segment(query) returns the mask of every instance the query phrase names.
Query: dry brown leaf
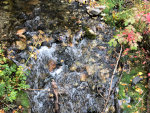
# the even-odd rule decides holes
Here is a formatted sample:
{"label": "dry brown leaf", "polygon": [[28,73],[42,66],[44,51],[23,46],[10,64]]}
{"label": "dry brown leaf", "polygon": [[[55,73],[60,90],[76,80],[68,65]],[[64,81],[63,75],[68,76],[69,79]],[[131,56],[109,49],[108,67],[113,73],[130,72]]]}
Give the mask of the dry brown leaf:
{"label": "dry brown leaf", "polygon": [[56,67],[56,62],[52,60],[49,60],[48,64],[49,68],[49,70],[50,72],[54,70]]}
{"label": "dry brown leaf", "polygon": [[80,79],[80,81],[84,82],[85,80],[86,82],[87,76],[86,74],[85,74],[81,74]]}
{"label": "dry brown leaf", "polygon": [[23,29],[18,30],[16,34],[20,37],[24,38],[25,40],[26,38],[26,36],[22,34],[27,30],[23,28]]}
{"label": "dry brown leaf", "polygon": [[75,45],[73,43],[69,43],[69,46],[72,47]]}
{"label": "dry brown leaf", "polygon": [[24,29],[21,29],[17,31],[17,35],[21,35],[27,30],[23,28]]}

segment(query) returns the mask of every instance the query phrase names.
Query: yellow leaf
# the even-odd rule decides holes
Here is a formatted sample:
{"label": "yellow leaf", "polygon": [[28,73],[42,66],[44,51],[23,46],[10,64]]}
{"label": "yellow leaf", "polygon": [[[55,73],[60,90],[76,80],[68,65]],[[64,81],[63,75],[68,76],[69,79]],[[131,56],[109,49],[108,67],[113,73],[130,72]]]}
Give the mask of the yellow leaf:
{"label": "yellow leaf", "polygon": [[22,106],[20,104],[18,108],[21,109],[22,109]]}
{"label": "yellow leaf", "polygon": [[45,33],[41,30],[39,30],[40,35],[41,34],[43,34]]}
{"label": "yellow leaf", "polygon": [[143,90],[139,88],[134,89],[137,91],[135,92],[139,92],[137,93],[141,94],[143,93]]}
{"label": "yellow leaf", "polygon": [[139,71],[138,75],[142,75],[144,73],[140,72]]}
{"label": "yellow leaf", "polygon": [[129,105],[126,107],[130,108],[133,106]]}
{"label": "yellow leaf", "polygon": [[61,63],[65,62],[63,61],[65,60],[61,60]]}

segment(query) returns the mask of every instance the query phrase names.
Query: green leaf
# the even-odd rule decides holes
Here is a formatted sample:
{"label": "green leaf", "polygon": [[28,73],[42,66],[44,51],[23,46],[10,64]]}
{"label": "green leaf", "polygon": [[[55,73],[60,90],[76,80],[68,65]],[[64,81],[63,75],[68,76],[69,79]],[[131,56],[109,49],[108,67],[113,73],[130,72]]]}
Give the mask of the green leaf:
{"label": "green leaf", "polygon": [[124,25],[125,23],[125,27],[126,26],[130,24],[134,24],[135,22],[135,18],[133,17],[129,17],[131,18],[126,19]]}
{"label": "green leaf", "polygon": [[12,91],[10,94],[9,100],[11,101],[9,102],[13,102],[16,98],[17,94],[17,91]]}
{"label": "green leaf", "polygon": [[109,46],[113,46],[116,47],[117,43],[118,42],[114,39],[112,39],[108,42]]}
{"label": "green leaf", "polygon": [[134,46],[129,47],[132,49],[130,50],[137,50],[137,48],[138,47]]}

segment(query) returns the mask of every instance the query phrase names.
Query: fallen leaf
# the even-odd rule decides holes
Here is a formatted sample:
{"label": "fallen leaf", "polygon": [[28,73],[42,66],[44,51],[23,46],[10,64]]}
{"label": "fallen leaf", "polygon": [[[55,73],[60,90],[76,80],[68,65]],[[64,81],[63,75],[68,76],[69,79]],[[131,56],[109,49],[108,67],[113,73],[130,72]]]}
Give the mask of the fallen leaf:
{"label": "fallen leaf", "polygon": [[21,29],[17,31],[17,35],[21,35],[27,30],[23,28],[24,29]]}
{"label": "fallen leaf", "polygon": [[56,67],[56,62],[52,60],[49,60],[48,64],[49,68],[49,70],[50,72],[54,70]]}
{"label": "fallen leaf", "polygon": [[61,60],[61,63],[65,62],[63,61],[65,60]]}
{"label": "fallen leaf", "polygon": [[126,107],[130,108],[133,106],[129,105]]}
{"label": "fallen leaf", "polygon": [[85,82],[87,78],[86,74],[81,74],[80,79],[80,81],[84,82],[84,80]]}
{"label": "fallen leaf", "polygon": [[20,104],[18,108],[21,109],[22,109],[22,106]]}
{"label": "fallen leaf", "polygon": [[51,98],[55,96],[51,93],[49,93],[49,97]]}
{"label": "fallen leaf", "polygon": [[20,37],[24,38],[25,40],[26,38],[26,36],[22,34],[27,30],[23,28],[23,29],[18,30],[16,34]]}
{"label": "fallen leaf", "polygon": [[43,34],[45,33],[41,30],[39,30],[40,35],[41,34]]}

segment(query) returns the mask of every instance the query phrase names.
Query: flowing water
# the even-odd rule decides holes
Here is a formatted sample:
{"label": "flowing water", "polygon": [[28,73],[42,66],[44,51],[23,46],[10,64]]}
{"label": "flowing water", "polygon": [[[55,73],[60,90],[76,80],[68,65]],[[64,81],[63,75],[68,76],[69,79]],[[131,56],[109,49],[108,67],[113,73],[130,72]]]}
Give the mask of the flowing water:
{"label": "flowing water", "polygon": [[[108,95],[109,83],[112,72],[114,68],[111,64],[115,64],[115,59],[107,52],[111,49],[107,43],[112,36],[113,32],[105,23],[101,21],[101,17],[92,17],[86,13],[85,5],[81,6],[76,2],[70,5],[64,2],[56,2],[43,0],[41,1],[37,0],[25,1],[17,1],[13,8],[13,17],[16,17],[15,25],[12,23],[11,33],[9,33],[9,36],[13,37],[12,46],[8,49],[13,51],[11,55],[16,57],[11,59],[19,65],[30,67],[31,72],[28,76],[28,83],[32,89],[40,89],[42,90],[28,91],[29,97],[31,104],[31,111],[34,113],[54,113],[56,108],[55,107],[56,95],[54,94],[54,90],[52,86],[52,81],[54,80],[58,88],[58,97],[59,113],[95,113],[102,112],[104,105],[105,100],[103,99]],[[16,35],[10,35],[17,31],[17,29],[22,29],[22,27],[26,29],[25,35],[27,39],[26,43],[21,46],[27,46],[25,49],[21,50],[18,49],[16,43],[14,43],[18,38],[18,36],[16,40]],[[96,38],[92,40],[88,38],[84,29],[85,28],[91,29],[95,34]],[[36,35],[39,40],[32,38]],[[7,8],[7,12],[10,12]]]}

